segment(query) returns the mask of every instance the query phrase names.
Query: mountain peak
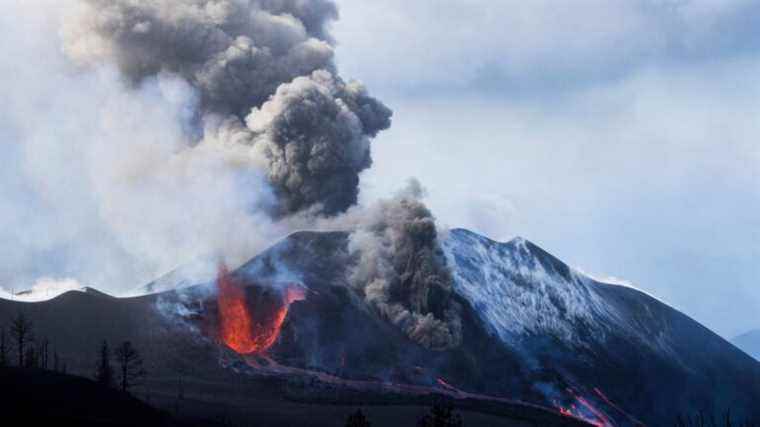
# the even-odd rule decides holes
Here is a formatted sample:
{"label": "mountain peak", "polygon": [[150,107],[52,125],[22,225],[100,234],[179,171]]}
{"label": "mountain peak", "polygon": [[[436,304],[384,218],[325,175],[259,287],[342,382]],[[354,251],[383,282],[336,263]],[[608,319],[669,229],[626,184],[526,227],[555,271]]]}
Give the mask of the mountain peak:
{"label": "mountain peak", "polygon": [[467,237],[479,240],[494,245],[509,245],[517,247],[526,247],[533,246],[540,249],[539,246],[527,239],[521,236],[517,236],[505,242],[499,241],[474,231],[463,228],[451,228],[449,233],[463,237]]}
{"label": "mountain peak", "polygon": [[732,344],[733,344],[740,349],[760,362],[760,329],[755,329],[740,335],[731,340]]}
{"label": "mountain peak", "polygon": [[443,247],[454,272],[455,288],[476,307],[486,322],[502,340],[509,344],[515,337],[525,334],[551,334],[568,343],[581,342],[576,325],[582,323],[602,335],[605,328],[612,327],[614,318],[590,281],[578,274],[560,260],[524,238],[517,237],[507,242],[498,242],[465,229],[454,229],[443,242]]}

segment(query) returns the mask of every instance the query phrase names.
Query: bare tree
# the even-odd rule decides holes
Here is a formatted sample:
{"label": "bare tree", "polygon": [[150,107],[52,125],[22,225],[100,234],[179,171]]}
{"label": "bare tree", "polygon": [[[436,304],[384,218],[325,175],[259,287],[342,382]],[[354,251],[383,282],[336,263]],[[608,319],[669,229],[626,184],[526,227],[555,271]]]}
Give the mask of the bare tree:
{"label": "bare tree", "polygon": [[7,354],[7,350],[6,337],[5,328],[0,328],[0,366],[4,367],[8,365]]}
{"label": "bare tree", "polygon": [[49,342],[47,338],[44,338],[39,348],[39,367],[47,370],[49,363]]}
{"label": "bare tree", "polygon": [[353,413],[347,418],[345,426],[348,427],[371,427],[371,424],[362,411],[359,409],[354,413]]}
{"label": "bare tree", "polygon": [[101,345],[98,352],[98,358],[96,366],[95,381],[102,385],[108,387],[112,387],[114,384],[114,372],[111,363],[111,353],[107,341],[104,340]]}
{"label": "bare tree", "polygon": [[11,322],[10,333],[11,338],[15,341],[18,358],[18,366],[24,366],[24,360],[26,348],[27,345],[34,340],[33,333],[33,326],[23,313],[19,313]]}
{"label": "bare tree", "polygon": [[136,385],[145,377],[146,373],[143,367],[143,361],[139,353],[132,345],[130,341],[125,341],[115,349],[114,354],[119,367],[119,383],[121,390],[126,392],[132,387]]}
{"label": "bare tree", "polygon": [[417,425],[419,427],[463,427],[463,422],[461,416],[454,412],[454,408],[450,403],[436,402],[432,407],[429,413],[420,418]]}
{"label": "bare tree", "polygon": [[31,368],[39,368],[40,356],[38,349],[33,345],[29,345],[26,350],[23,362],[24,362],[24,367]]}

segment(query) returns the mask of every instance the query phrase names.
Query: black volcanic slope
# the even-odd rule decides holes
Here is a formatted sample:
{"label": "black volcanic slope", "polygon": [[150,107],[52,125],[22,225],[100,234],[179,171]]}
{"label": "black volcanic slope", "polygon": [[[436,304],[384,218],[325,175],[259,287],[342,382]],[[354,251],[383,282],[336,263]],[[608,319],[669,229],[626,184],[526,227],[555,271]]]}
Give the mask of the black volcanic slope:
{"label": "black volcanic slope", "polygon": [[71,292],[48,302],[28,304],[0,300],[0,322],[23,310],[34,322],[38,337],[46,336],[74,373],[89,375],[93,371],[98,345],[104,338],[113,344],[130,339],[143,353],[150,376],[138,395],[184,419],[221,423],[231,420],[240,425],[338,425],[356,405],[365,406],[377,425],[412,425],[432,399],[449,399],[464,412],[466,425],[582,425],[578,419],[558,415],[559,407],[597,424],[618,425],[671,425],[679,413],[732,410],[735,415],[760,418],[760,365],[694,321],[654,299],[630,288],[597,283],[576,273],[560,261],[524,239],[501,244],[463,230],[453,230],[444,246],[457,281],[457,300],[462,306],[464,341],[456,350],[437,352],[420,347],[379,316],[346,284],[347,254],[345,233],[298,232],[251,260],[232,274],[235,282],[276,288],[284,283],[300,283],[308,288],[305,300],[292,303],[277,343],[263,356],[242,358],[217,343],[214,286],[204,285],[126,300],[88,293]]}
{"label": "black volcanic slope", "polygon": [[[126,299],[116,299],[101,294],[70,292],[50,301],[35,303],[24,303],[0,300],[0,319],[9,319],[22,312],[32,321],[38,341],[48,338],[51,351],[59,354],[69,373],[90,377],[94,371],[98,347],[104,338],[113,345],[128,339],[142,352],[149,376],[135,394],[147,403],[165,410],[176,420],[196,425],[317,426],[340,426],[348,415],[361,405],[376,426],[414,425],[418,417],[427,412],[429,404],[447,396],[430,390],[408,392],[402,389],[376,387],[373,381],[359,382],[357,387],[321,382],[312,375],[259,373],[236,355],[162,313],[163,307],[186,298],[186,294],[165,294]],[[462,398],[455,402],[468,426],[573,426],[586,424],[541,408],[506,402],[482,402],[473,398]],[[79,397],[77,389],[68,389],[69,397],[86,405],[88,393]],[[285,333],[272,355],[275,359],[287,347]],[[47,400],[31,392],[30,402],[44,404]],[[297,317],[300,309],[294,306],[291,316]],[[124,408],[113,406],[114,416]],[[376,339],[382,343],[386,338],[380,335]]]}

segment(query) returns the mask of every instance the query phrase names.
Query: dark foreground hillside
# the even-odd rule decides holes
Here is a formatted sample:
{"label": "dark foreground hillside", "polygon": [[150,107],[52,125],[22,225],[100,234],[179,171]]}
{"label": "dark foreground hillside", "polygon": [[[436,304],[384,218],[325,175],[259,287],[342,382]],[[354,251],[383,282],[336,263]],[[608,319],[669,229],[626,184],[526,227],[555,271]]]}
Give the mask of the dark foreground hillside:
{"label": "dark foreground hillside", "polygon": [[0,368],[0,405],[3,417],[8,420],[23,420],[25,425],[45,424],[52,425],[103,426],[177,426],[167,414],[153,408],[131,396],[112,389],[102,387],[87,379],[65,374],[35,369]]}
{"label": "dark foreground hillside", "polygon": [[[88,379],[71,375],[37,369],[0,368],[0,399],[4,420],[23,420],[25,425],[74,425],[83,427],[134,426],[157,427],[242,426],[343,426],[347,415],[358,409],[352,406],[336,404],[328,405],[313,405],[269,399],[240,399],[231,401],[196,396],[180,399],[160,394],[138,394],[163,410],[158,410],[132,396],[113,389],[103,387]],[[375,426],[413,426],[418,418],[429,410],[428,406],[417,405],[375,405],[360,408]],[[551,425],[540,422],[522,421],[468,411],[459,411],[466,426],[528,426]]]}

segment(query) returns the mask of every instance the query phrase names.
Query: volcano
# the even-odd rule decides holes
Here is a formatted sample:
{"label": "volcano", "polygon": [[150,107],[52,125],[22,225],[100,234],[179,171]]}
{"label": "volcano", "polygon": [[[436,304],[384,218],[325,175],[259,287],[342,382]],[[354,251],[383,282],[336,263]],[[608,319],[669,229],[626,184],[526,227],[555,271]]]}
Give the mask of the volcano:
{"label": "volcano", "polygon": [[216,417],[224,414],[247,422],[253,416],[265,425],[335,425],[335,408],[378,405],[374,425],[396,425],[410,422],[405,415],[437,399],[451,400],[464,414],[467,425],[514,425],[519,419],[535,425],[671,425],[679,414],[721,413],[730,408],[735,417],[760,418],[760,364],[684,314],[635,289],[596,281],[576,271],[531,242],[520,238],[501,243],[462,229],[451,231],[441,245],[454,279],[454,298],[461,307],[462,341],[458,347],[439,352],[421,346],[376,312],[346,280],[352,261],[348,248],[348,232],[301,232],[293,234],[233,271],[221,269],[216,279],[140,297],[120,299],[92,293],[71,292],[50,301],[28,304],[0,300],[0,316],[10,317],[22,310],[33,320],[38,336],[45,336],[68,363],[70,372],[91,375],[93,354],[101,340],[131,340],[143,353],[150,376],[146,385],[151,401],[167,409],[175,406],[178,384],[182,384],[186,418]]}
{"label": "volcano", "polygon": [[431,351],[412,341],[368,306],[345,281],[351,260],[346,249],[348,233],[295,233],[231,273],[240,280],[271,281],[285,272],[298,272],[298,282],[307,286],[313,296],[291,305],[278,337],[268,350],[266,364],[246,364],[261,374],[316,372],[323,382],[355,381],[344,385],[361,388],[369,382],[400,384],[433,388],[449,394],[469,393],[473,396],[534,403],[597,425],[671,424],[679,413],[720,413],[729,409],[737,416],[759,417],[754,402],[760,400],[760,368],[757,363],[708,329],[656,299],[630,287],[601,283],[580,273],[531,242],[520,238],[502,244],[463,229],[452,230],[443,242],[444,253],[454,277],[455,300],[463,307],[463,344],[448,351]]}

